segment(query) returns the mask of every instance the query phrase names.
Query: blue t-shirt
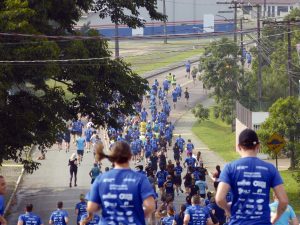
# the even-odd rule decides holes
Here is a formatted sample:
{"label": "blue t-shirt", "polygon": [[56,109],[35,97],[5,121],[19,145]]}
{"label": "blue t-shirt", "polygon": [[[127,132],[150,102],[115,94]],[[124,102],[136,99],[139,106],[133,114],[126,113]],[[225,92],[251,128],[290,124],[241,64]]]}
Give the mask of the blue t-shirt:
{"label": "blue t-shirt", "polygon": [[199,188],[199,192],[202,196],[202,194],[206,194],[207,185],[205,181],[199,180],[195,183]]}
{"label": "blue t-shirt", "polygon": [[85,132],[86,140],[89,141],[90,141],[93,131],[91,128],[88,128]]}
{"label": "blue t-shirt", "polygon": [[187,151],[191,151],[190,152],[194,149],[194,145],[191,143],[187,143],[187,146],[186,144]]}
{"label": "blue t-shirt", "polygon": [[77,146],[77,150],[84,150],[85,144],[85,139],[82,137],[81,137],[77,139],[76,142]]}
{"label": "blue t-shirt", "polygon": [[189,157],[185,159],[186,164],[189,166],[195,167],[196,159],[192,157]]}
{"label": "blue t-shirt", "polygon": [[[87,225],[98,225],[100,220],[100,216],[96,214],[94,214],[93,217],[93,218],[89,223],[88,221]],[[81,221],[83,221],[86,217],[87,219],[87,214],[86,214],[82,215],[80,222]]]}
{"label": "blue t-shirt", "polygon": [[168,216],[161,219],[161,225],[172,225],[173,224],[174,216]]}
{"label": "blue t-shirt", "polygon": [[174,218],[174,219],[176,223],[176,225],[183,225],[184,215],[184,213],[181,218],[180,214],[176,214]]}
{"label": "blue t-shirt", "polygon": [[202,207],[199,205],[194,205],[196,206],[191,206],[186,209],[185,214],[186,214],[190,216],[190,220],[188,224],[191,225],[205,225],[207,224],[207,220],[210,218],[210,214],[209,211],[206,207]]}
{"label": "blue t-shirt", "polygon": [[143,121],[146,121],[148,115],[147,111],[142,111],[141,113],[141,117]]}
{"label": "blue t-shirt", "polygon": [[[280,218],[275,224],[276,225],[286,225],[292,220],[297,217],[293,209],[289,204],[287,208]],[[270,206],[271,214],[276,214],[277,212],[278,205],[278,201],[275,201],[268,206]]]}
{"label": "blue t-shirt", "polygon": [[75,121],[72,126],[72,130],[76,132],[80,132],[81,134],[82,130],[82,129],[84,125],[80,120],[76,121]]}
{"label": "blue t-shirt", "polygon": [[87,206],[87,202],[83,201],[85,202],[80,202],[76,204],[75,209],[76,211],[76,209],[78,210],[77,221],[78,222],[79,222],[82,216],[83,215],[87,212],[86,210]]}
{"label": "blue t-shirt", "polygon": [[4,215],[5,205],[4,196],[2,195],[0,195],[0,215],[3,216]]}
{"label": "blue t-shirt", "polygon": [[168,175],[168,172],[163,170],[164,171],[158,171],[156,175],[158,182],[159,183],[161,184],[165,182]]}
{"label": "blue t-shirt", "polygon": [[23,214],[19,216],[18,221],[22,221],[23,223],[23,225],[39,225],[43,224],[43,223],[40,217],[33,213],[25,213],[27,214]]}
{"label": "blue t-shirt", "polygon": [[63,210],[59,210],[59,209],[55,211],[51,214],[50,219],[53,223],[55,225],[66,225],[65,218],[68,218],[68,213],[65,211]]}
{"label": "blue t-shirt", "polygon": [[176,177],[177,176],[181,176],[182,171],[183,173],[183,168],[180,166],[176,166],[174,169]]}
{"label": "blue t-shirt", "polygon": [[283,183],[278,171],[272,164],[265,162],[255,157],[245,157],[226,165],[220,176],[220,181],[228,184],[231,188],[232,196],[231,217],[230,224],[245,224],[250,225],[254,224],[267,225],[271,225],[270,218],[269,198],[270,194],[270,188],[273,188]]}
{"label": "blue t-shirt", "polygon": [[172,98],[176,100],[178,96],[178,95],[177,91],[173,91],[172,94]]}
{"label": "blue t-shirt", "polygon": [[102,209],[102,218],[98,225],[115,224],[128,224],[145,225],[145,221],[143,207],[142,205],[144,200],[151,196],[156,197],[153,189],[146,176],[129,169],[113,169],[99,176],[98,176],[91,188],[89,195],[89,200],[100,205]]}

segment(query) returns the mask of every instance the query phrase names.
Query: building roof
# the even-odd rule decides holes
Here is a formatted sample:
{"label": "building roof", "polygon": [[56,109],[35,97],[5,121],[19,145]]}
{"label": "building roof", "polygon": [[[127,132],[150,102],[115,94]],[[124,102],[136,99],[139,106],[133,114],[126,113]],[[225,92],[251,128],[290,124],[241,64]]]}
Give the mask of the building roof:
{"label": "building roof", "polygon": [[[299,0],[267,0],[266,3],[269,4],[276,4],[289,5],[293,5],[300,2]],[[239,2],[255,4],[264,4],[264,0],[238,0]]]}

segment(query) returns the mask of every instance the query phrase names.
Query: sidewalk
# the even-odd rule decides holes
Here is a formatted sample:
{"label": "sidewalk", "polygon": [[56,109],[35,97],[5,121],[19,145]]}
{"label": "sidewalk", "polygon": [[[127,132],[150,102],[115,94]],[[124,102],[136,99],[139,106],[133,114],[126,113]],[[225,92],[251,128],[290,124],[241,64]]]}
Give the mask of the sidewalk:
{"label": "sidewalk", "polygon": [[[175,127],[174,136],[181,134],[183,138],[187,141],[189,139],[191,139],[192,143],[194,144],[195,148],[194,154],[197,154],[198,151],[200,151],[204,162],[204,166],[208,169],[208,172],[213,173],[215,170],[215,166],[220,165],[222,169],[226,163],[224,159],[223,159],[214,152],[208,149],[208,148],[191,130],[193,126],[197,121],[197,120],[192,113],[190,109],[188,112],[184,114],[181,118],[177,120]],[[206,98],[202,103],[204,107],[209,107],[214,104],[213,100],[208,98]]]}

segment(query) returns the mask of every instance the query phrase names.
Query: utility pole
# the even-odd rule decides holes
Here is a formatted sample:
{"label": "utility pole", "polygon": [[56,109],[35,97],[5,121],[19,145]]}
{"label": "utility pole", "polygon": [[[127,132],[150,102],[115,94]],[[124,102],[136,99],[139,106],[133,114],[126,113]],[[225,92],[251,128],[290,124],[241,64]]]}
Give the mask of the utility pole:
{"label": "utility pole", "polygon": [[[168,40],[167,42],[167,22],[165,18],[164,21],[164,44],[167,44]],[[166,16],[166,0],[163,0],[163,15]]]}
{"label": "utility pole", "polygon": [[115,23],[115,59],[119,58],[119,34],[118,23]]}
{"label": "utility pole", "polygon": [[242,54],[241,58],[242,70],[242,74],[244,77],[244,67],[245,63],[244,52],[244,42],[243,27],[243,18],[241,18],[240,21],[240,25],[241,35],[240,40],[241,38],[241,49],[242,53],[241,56]]}
{"label": "utility pole", "polygon": [[288,59],[287,68],[289,83],[289,96],[293,96],[292,78],[291,74],[292,64],[292,56],[291,39],[291,24],[289,19],[287,22],[287,29],[288,33],[287,31],[288,47]]}
{"label": "utility pole", "polygon": [[262,59],[261,42],[261,27],[260,23],[261,23],[260,19],[261,15],[260,11],[260,5],[257,5],[257,40],[258,58],[258,93],[259,107],[261,111],[262,105]]}
{"label": "utility pole", "polygon": [[238,6],[240,4],[244,4],[240,2],[238,2],[235,0],[234,0],[230,2],[217,2],[217,4],[222,4],[227,5],[225,4],[235,5],[231,7],[228,8],[233,9],[234,9],[234,42],[237,43],[237,29],[238,21],[238,17],[237,13],[238,13],[237,9],[242,7]]}
{"label": "utility pole", "polygon": [[267,1],[268,0],[264,0],[264,6],[263,17],[265,20],[266,16],[266,7],[267,3],[266,5]]}

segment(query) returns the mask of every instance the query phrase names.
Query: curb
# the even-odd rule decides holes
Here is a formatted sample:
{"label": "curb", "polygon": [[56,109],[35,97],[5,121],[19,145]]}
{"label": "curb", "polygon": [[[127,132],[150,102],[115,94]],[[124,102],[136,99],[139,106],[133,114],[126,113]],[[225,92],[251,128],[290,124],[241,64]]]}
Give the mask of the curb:
{"label": "curb", "polygon": [[152,78],[156,76],[167,72],[173,70],[177,69],[181,67],[185,66],[185,61],[189,60],[191,63],[192,64],[200,61],[200,56],[203,54],[200,54],[191,58],[187,59],[183,62],[176,63],[167,67],[165,67],[155,71],[145,73],[142,75],[141,76],[142,78],[147,79]]}
{"label": "curb", "polygon": [[[4,217],[6,217],[7,216],[12,205],[12,204],[17,192],[22,180],[23,180],[23,177],[25,173],[25,169],[23,168],[20,175],[19,176],[14,189],[12,194],[11,195],[7,204],[4,211]],[[29,155],[33,154],[32,153],[36,148],[36,146],[32,146],[29,152]]]}

